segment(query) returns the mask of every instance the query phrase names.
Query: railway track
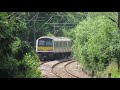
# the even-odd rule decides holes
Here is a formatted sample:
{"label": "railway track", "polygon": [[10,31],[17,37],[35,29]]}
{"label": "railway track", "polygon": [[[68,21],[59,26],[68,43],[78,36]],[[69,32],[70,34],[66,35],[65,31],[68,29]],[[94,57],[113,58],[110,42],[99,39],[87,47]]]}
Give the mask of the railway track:
{"label": "railway track", "polygon": [[48,61],[43,61],[41,65],[41,69],[43,73],[43,77],[44,76],[47,78],[89,78],[91,77],[87,75],[82,69],[82,68],[76,66],[78,66],[77,62],[70,59],[62,59],[60,60],[56,60],[52,61],[46,60]]}
{"label": "railway track", "polygon": [[79,78],[79,77],[74,75],[66,70],[66,66],[67,66],[72,63],[76,61],[67,60],[63,60],[63,61],[57,63],[52,66],[52,73],[58,78]]}
{"label": "railway track", "polygon": [[74,61],[70,61],[72,62],[68,62],[64,67],[65,72],[72,76],[76,77],[74,78],[80,78],[74,74],[73,74],[67,70],[67,66],[70,65],[70,64],[76,62]]}
{"label": "railway track", "polygon": [[49,60],[45,60],[47,61],[41,61],[41,65],[46,63],[51,61]]}

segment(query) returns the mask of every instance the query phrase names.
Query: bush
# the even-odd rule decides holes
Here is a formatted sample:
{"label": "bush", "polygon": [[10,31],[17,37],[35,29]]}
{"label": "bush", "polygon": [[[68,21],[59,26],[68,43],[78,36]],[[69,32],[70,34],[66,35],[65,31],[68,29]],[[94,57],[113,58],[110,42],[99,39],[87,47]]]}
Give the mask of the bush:
{"label": "bush", "polygon": [[12,41],[14,42],[10,44],[10,46],[12,53],[15,58],[15,59],[19,60],[23,60],[23,58],[25,54],[26,53],[30,52],[32,49],[30,45],[28,45],[30,44],[25,41],[21,41],[17,36],[14,41]]}
{"label": "bush", "polygon": [[[3,78],[13,78],[17,77],[18,78],[23,78],[21,77],[25,78],[40,77],[41,73],[40,74],[40,70],[38,70],[38,67],[40,63],[36,53],[35,52],[30,46],[27,42],[23,41],[22,42],[19,38],[15,37],[17,38],[14,37],[14,41],[10,42],[12,43],[7,45],[0,50],[2,54],[0,62],[0,77]],[[7,46],[7,49],[6,47]]]}
{"label": "bush", "polygon": [[19,61],[18,72],[17,77],[28,78],[40,78],[41,73],[39,69],[38,71],[38,67],[40,66],[40,62],[38,57],[35,53],[35,51],[31,51],[31,52],[25,54],[25,55],[22,61]]}
{"label": "bush", "polygon": [[104,70],[109,64],[112,60],[112,58],[120,58],[117,56],[120,56],[120,47],[119,49],[120,41],[120,36],[118,32],[117,31],[118,29],[116,23],[112,22],[111,20],[106,17],[102,15],[98,15],[98,16],[92,18],[90,17],[87,18],[87,20],[85,20],[79,23],[75,29],[72,30],[75,30],[75,37],[76,37],[74,41],[73,48],[73,55],[75,59],[80,61],[85,68],[91,71],[93,70],[97,72],[98,71]]}
{"label": "bush", "polygon": [[5,58],[4,58],[3,62],[1,59],[0,63],[1,67],[0,65],[0,78],[38,78],[42,77],[39,75],[41,75],[41,71],[39,70],[38,69],[40,65],[40,63],[39,59],[34,50],[33,50],[30,52],[25,54],[22,60],[19,60],[15,59],[11,56],[9,56]]}
{"label": "bush", "polygon": [[9,57],[9,60],[5,59],[7,61],[5,62],[6,61],[0,62],[1,67],[0,65],[0,78],[12,78],[16,76],[17,72],[18,63],[17,60],[16,60],[11,57]]}
{"label": "bush", "polygon": [[[37,56],[28,42],[21,40],[21,37],[23,40],[23,37],[26,38],[25,36],[27,36],[28,30],[26,30],[26,26],[24,20],[22,18],[18,20],[17,16],[11,18],[7,12],[1,12],[0,15],[0,47],[0,78],[9,78],[20,77],[18,78],[25,77],[36,77],[40,76],[38,69],[37,70],[39,62],[36,61],[40,59],[38,59]],[[10,15],[11,17],[11,12]],[[28,63],[31,62],[30,64]],[[34,67],[33,65],[34,63]],[[32,56],[29,56],[30,55]],[[29,61],[30,60],[32,61]]]}
{"label": "bush", "polygon": [[99,77],[103,77],[101,78],[106,77],[107,78],[109,73],[111,73],[111,78],[120,78],[120,73],[118,72],[117,63],[114,61],[113,61],[108,65],[110,66],[106,67],[106,69],[102,71],[97,72],[97,76]]}

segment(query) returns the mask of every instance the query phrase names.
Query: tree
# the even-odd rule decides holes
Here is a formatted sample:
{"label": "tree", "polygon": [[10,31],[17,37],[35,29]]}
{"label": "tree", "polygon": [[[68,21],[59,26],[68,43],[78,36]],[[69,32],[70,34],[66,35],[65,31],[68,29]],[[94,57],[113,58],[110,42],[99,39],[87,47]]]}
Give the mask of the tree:
{"label": "tree", "polygon": [[[19,77],[36,77],[40,76],[40,71],[37,71],[38,65],[39,64],[37,56],[35,53],[35,52],[25,40],[23,41],[22,35],[25,35],[28,31],[26,27],[23,16],[24,16],[24,13],[20,14],[21,15],[23,15],[21,18],[19,16],[19,13],[15,13],[14,17],[13,15],[12,17],[13,13],[1,12],[0,15],[0,47],[0,58],[1,56],[0,63],[0,77],[10,78]],[[36,63],[38,63],[33,66],[31,66],[33,61]],[[27,60],[28,55],[31,59],[31,62],[28,58]],[[32,73],[36,73],[35,75],[33,74],[35,76],[32,76]],[[30,71],[28,70],[32,70],[32,72]],[[31,57],[30,56],[31,54]],[[25,62],[26,61],[28,62]]]}
{"label": "tree", "polygon": [[117,16],[115,11],[115,13],[111,13],[107,12],[108,13],[98,12],[88,12],[87,17],[83,20],[78,23],[75,28],[74,28],[68,32],[70,37],[73,38],[73,55],[76,60],[79,60],[82,65],[87,69],[93,71],[91,70],[95,70],[95,72],[105,69],[113,59],[114,58],[116,58],[116,60],[119,60],[120,53],[119,50],[119,37],[118,33],[116,33],[118,28],[117,27],[116,18]]}

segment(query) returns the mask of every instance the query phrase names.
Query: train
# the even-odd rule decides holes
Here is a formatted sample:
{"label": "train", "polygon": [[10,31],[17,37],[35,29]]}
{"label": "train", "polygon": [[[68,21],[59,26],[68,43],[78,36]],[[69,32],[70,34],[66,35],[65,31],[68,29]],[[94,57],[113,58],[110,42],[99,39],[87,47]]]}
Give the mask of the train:
{"label": "train", "polygon": [[49,60],[47,59],[51,60],[63,58],[67,58],[70,57],[71,53],[71,39],[67,37],[57,37],[51,36],[53,37],[47,36],[43,36],[39,38],[36,40],[36,52],[38,55],[40,60]]}

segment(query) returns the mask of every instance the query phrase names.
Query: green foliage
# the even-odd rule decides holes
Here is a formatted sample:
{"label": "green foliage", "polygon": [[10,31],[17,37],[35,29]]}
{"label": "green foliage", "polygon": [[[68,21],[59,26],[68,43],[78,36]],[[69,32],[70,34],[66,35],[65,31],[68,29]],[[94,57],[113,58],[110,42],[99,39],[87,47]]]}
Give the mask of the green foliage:
{"label": "green foliage", "polygon": [[63,31],[64,36],[69,37],[71,37],[74,41],[75,39],[75,34],[76,34],[75,30],[71,29],[73,30],[69,29],[67,30],[65,29],[61,30]]}
{"label": "green foliage", "polygon": [[3,61],[3,58],[1,62],[0,60],[0,66],[1,64],[0,69],[0,78],[12,78],[16,76],[17,72],[17,68],[18,64],[17,60],[16,60],[11,57],[10,56],[8,61],[8,57],[6,57],[6,59],[5,57]]}
{"label": "green foliage", "polygon": [[14,41],[12,41],[14,42],[10,44],[10,47],[13,54],[18,53],[18,48],[19,50],[21,43],[21,41],[17,36]]}
{"label": "green foliage", "polygon": [[55,36],[49,32],[49,33],[46,35],[51,37],[52,36]]}
{"label": "green foliage", "polygon": [[[2,12],[0,14],[0,59],[0,78],[5,78],[26,77],[36,77],[40,76],[40,71],[36,68],[38,68],[38,64],[39,64],[37,56],[27,41],[23,40],[22,35],[25,37],[27,35],[28,31],[26,28],[26,24],[25,24],[23,16],[22,18],[18,18],[17,13],[16,14],[14,17],[10,17],[8,16],[12,13]],[[30,60],[32,61],[27,61]],[[30,64],[28,63],[31,62]],[[26,54],[27,53],[29,54]],[[29,56],[30,55],[32,56]]]}
{"label": "green foliage", "polygon": [[41,73],[39,69],[38,71],[38,68],[40,65],[39,59],[37,55],[36,56],[35,51],[32,50],[31,52],[25,54],[23,60],[19,62],[18,70],[17,77],[28,78],[40,78]]}
{"label": "green foliage", "polygon": [[22,60],[25,54],[26,53],[30,52],[32,49],[30,45],[25,41],[23,41],[20,45],[18,49],[18,52],[15,54],[16,58],[16,59],[21,60]]}
{"label": "green foliage", "polygon": [[[73,54],[74,58],[80,62],[85,68],[91,70],[89,71],[95,70],[96,72],[100,72],[108,67],[108,68],[112,67],[110,63],[113,62],[113,57],[117,63],[120,59],[120,33],[118,33],[117,22],[117,13],[115,12],[63,12],[65,13],[60,12],[56,12],[56,15],[59,15],[52,18],[50,17],[55,14],[54,13],[55,12],[39,12],[41,13],[34,12],[26,13],[24,12],[20,14],[20,12],[15,12],[17,13],[11,14],[14,12],[1,12],[0,15],[0,68],[0,77],[21,77],[25,78],[38,77],[40,76],[40,73],[38,69],[37,69],[39,65],[38,59],[33,48],[29,45],[33,46],[34,42],[38,37],[47,35],[49,36],[53,36],[54,30],[53,25],[44,24],[48,21],[51,23],[66,23],[64,22],[72,23],[76,23],[76,27],[72,29],[68,28],[67,28],[63,25],[61,25],[55,28],[56,30],[56,36],[64,36],[71,37],[72,39],[73,45],[72,50],[73,48]],[[40,22],[32,22],[37,20],[37,19],[42,20],[40,19],[44,20]],[[65,18],[61,17],[61,15],[65,15],[66,17]],[[115,77],[119,74],[115,73],[114,74],[116,75],[112,77]],[[110,70],[114,72],[115,72],[115,70]],[[28,20],[27,22],[24,20]]]}
{"label": "green foliage", "polygon": [[117,31],[118,30],[117,25],[117,24],[112,21],[107,17],[106,16],[101,14],[95,15],[96,14],[95,12],[94,16],[90,15],[83,21],[78,24],[76,28],[72,29],[75,30],[73,34],[75,34],[74,38],[73,51],[73,55],[75,59],[80,61],[85,68],[91,71],[93,70],[97,72],[102,70],[106,68],[112,60],[112,58],[117,58],[117,61],[119,57],[117,56],[120,56],[119,53],[119,39],[120,41],[119,35]]}
{"label": "green foliage", "polygon": [[97,76],[100,77],[104,77],[102,78],[107,77],[108,77],[108,73],[111,73],[111,77],[114,78],[120,78],[120,73],[118,72],[117,63],[114,61],[113,61],[108,65],[110,66],[106,67],[106,69],[102,71],[97,72]]}
{"label": "green foliage", "polygon": [[66,18],[70,19],[75,23],[76,23],[83,20],[87,17],[87,12],[67,12],[68,17]]}

